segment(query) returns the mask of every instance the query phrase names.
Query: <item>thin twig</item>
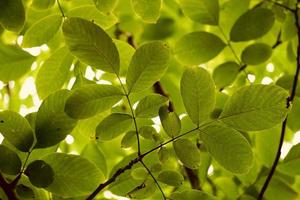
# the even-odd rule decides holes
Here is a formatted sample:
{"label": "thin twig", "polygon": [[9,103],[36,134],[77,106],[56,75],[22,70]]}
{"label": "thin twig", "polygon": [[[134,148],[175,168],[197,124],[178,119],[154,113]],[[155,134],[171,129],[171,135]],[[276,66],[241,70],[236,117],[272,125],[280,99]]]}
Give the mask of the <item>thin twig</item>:
{"label": "thin twig", "polygon": [[[265,192],[266,191],[273,176],[276,170],[276,168],[280,159],[281,151],[285,135],[288,117],[286,117],[282,124],[280,139],[275,159],[273,163],[270,171],[257,198],[258,200],[262,200]],[[297,4],[299,3],[299,0],[298,0],[296,5],[296,9],[294,12],[295,20],[295,24],[297,28],[298,41],[297,50],[297,64],[296,71],[294,77],[293,84],[291,90],[290,95],[287,100],[287,103],[286,108],[289,108],[295,97],[296,93],[297,86],[300,68],[300,29],[298,12],[298,8]]]}
{"label": "thin twig", "polygon": [[57,2],[58,6],[63,18],[67,18],[66,17],[64,13],[60,3],[59,0],[57,0]]}
{"label": "thin twig", "polygon": [[166,197],[160,185],[150,170],[145,164],[142,160],[138,161],[141,163],[148,172],[149,174],[152,178],[159,189],[162,195],[164,200],[166,200]]}

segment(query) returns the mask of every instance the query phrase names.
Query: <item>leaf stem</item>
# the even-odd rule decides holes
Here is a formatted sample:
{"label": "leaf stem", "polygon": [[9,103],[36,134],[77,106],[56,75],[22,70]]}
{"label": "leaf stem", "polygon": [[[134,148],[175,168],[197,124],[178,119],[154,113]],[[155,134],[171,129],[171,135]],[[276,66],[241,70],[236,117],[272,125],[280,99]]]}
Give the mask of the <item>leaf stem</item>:
{"label": "leaf stem", "polygon": [[63,18],[67,18],[66,17],[64,13],[60,3],[59,0],[57,0],[57,2],[58,6]]}
{"label": "leaf stem", "polygon": [[[297,50],[297,62],[296,71],[294,77],[293,84],[291,90],[290,95],[287,100],[287,103],[286,108],[289,108],[295,97],[296,93],[297,86],[300,69],[300,29],[298,11],[298,4],[300,0],[297,0],[296,6],[296,10],[292,12],[294,12],[295,19],[295,23],[297,30],[298,41]],[[262,200],[264,195],[275,172],[279,161],[280,160],[281,150],[283,143],[285,135],[288,116],[287,116],[283,122],[282,125],[280,139],[275,159],[273,163],[270,171],[257,198],[258,200]]]}
{"label": "leaf stem", "polygon": [[162,195],[164,200],[166,200],[166,197],[160,185],[150,170],[141,159],[140,162],[148,172],[149,174],[152,178],[159,189]]}

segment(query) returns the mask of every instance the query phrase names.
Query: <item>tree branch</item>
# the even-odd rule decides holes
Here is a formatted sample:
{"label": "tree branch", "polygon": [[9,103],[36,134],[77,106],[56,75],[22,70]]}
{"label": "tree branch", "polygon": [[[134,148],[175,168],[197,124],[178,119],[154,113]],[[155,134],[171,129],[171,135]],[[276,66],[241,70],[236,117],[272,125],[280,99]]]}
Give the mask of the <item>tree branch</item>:
{"label": "tree branch", "polygon": [[8,183],[6,181],[2,174],[0,172],[0,186],[3,190],[7,196],[9,200],[18,200],[18,199],[14,191],[14,187],[13,187]]}
{"label": "tree branch", "polygon": [[[295,97],[296,93],[297,86],[300,68],[300,27],[299,22],[298,9],[297,5],[300,1],[298,0],[296,5],[296,9],[294,12],[295,20],[295,24],[297,28],[298,43],[297,48],[297,62],[296,71],[294,75],[293,85],[292,86],[291,90],[290,95],[287,100],[287,103],[286,108],[289,108]],[[276,168],[280,159],[281,151],[285,135],[288,116],[287,116],[283,122],[282,125],[280,139],[275,159],[273,163],[270,171],[259,194],[258,196],[258,200],[262,200],[265,192],[266,191],[273,176],[276,170]]]}

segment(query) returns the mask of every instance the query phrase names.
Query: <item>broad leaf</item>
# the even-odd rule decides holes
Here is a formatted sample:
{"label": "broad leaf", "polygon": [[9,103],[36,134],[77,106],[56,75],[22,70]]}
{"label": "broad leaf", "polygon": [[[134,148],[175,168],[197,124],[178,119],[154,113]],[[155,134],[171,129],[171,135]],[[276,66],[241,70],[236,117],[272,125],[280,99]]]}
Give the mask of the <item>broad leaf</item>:
{"label": "broad leaf", "polygon": [[181,174],[176,171],[170,170],[166,170],[161,172],[158,174],[157,180],[171,186],[179,187],[183,183],[184,179],[184,178]]}
{"label": "broad leaf", "polygon": [[93,164],[87,160],[79,156],[67,154],[59,153],[55,153],[47,155],[42,159],[51,166],[55,174],[54,181],[45,189],[62,197],[67,198],[80,196],[87,195],[94,191],[99,184],[104,181],[104,177],[99,169]]}
{"label": "broad leaf", "polygon": [[165,97],[157,94],[152,94],[150,95],[149,95],[140,100],[137,107],[136,106],[135,113],[136,117],[143,118],[152,118],[157,116],[159,108],[169,100]]}
{"label": "broad leaf", "polygon": [[19,173],[21,170],[22,164],[21,160],[17,154],[14,151],[3,145],[0,145],[0,171],[3,173],[11,175],[15,175]]}
{"label": "broad leaf", "polygon": [[6,82],[10,80],[14,80],[18,79],[26,73],[30,68],[35,59],[35,57],[24,51],[20,48],[16,46],[0,44],[0,80]]}
{"label": "broad leaf", "polygon": [[[97,25],[104,29],[107,29],[111,27],[117,23],[118,22],[118,18],[112,13],[103,13],[98,10],[94,5],[85,5],[77,7],[76,7],[72,9],[67,12],[68,17],[77,17],[82,18],[86,20],[92,21]],[[112,1],[114,0],[110,0],[108,1]]]}
{"label": "broad leaf", "polygon": [[240,66],[235,62],[231,61],[228,61],[216,67],[214,71],[213,72],[213,78],[215,83],[218,88],[223,88],[233,83],[237,76],[238,75]]}
{"label": "broad leaf", "polygon": [[120,65],[119,54],[117,49],[112,40],[103,29],[91,22],[84,19],[79,18],[75,17],[71,17],[66,20],[63,24],[63,31],[66,43],[70,50],[72,54],[78,58],[83,62],[96,68],[104,71],[118,74]]}
{"label": "broad leaf", "polygon": [[292,176],[300,175],[300,171],[299,167],[300,161],[300,142],[292,147],[287,155],[281,164],[278,165],[278,169],[279,171]]}
{"label": "broad leaf", "polygon": [[251,147],[246,138],[245,138],[237,131],[231,128],[225,126],[217,125],[211,125],[204,128],[200,129],[200,137],[208,151],[219,164],[231,172],[236,173],[247,173],[251,169],[253,162],[253,156],[252,152]]}
{"label": "broad leaf", "polygon": [[4,138],[17,148],[17,149],[21,151],[26,152],[30,151],[31,148],[33,144],[34,138],[33,131],[30,125],[27,120],[17,113],[12,111],[4,111],[0,112],[0,131]]}
{"label": "broad leaf", "polygon": [[237,129],[245,131],[256,131],[265,129],[270,128],[283,121],[289,109],[286,108],[288,93],[280,87],[272,85],[252,85],[243,87],[237,91],[230,97],[225,106],[223,111],[219,117],[219,120],[228,125]]}
{"label": "broad leaf", "polygon": [[81,153],[81,155],[84,159],[85,158],[95,164],[102,172],[106,177],[107,173],[107,165],[105,156],[100,148],[95,141],[90,141],[84,148]]}
{"label": "broad leaf", "polygon": [[162,0],[150,0],[152,1],[144,0],[131,0],[133,8],[133,9],[138,16],[141,17],[142,20],[149,23],[155,23],[158,19],[160,15],[160,11],[162,2]]}
{"label": "broad leaf", "polygon": [[161,163],[162,163],[166,162],[169,158],[169,152],[166,147],[163,147],[159,149],[158,154],[159,159]]}
{"label": "broad leaf", "polygon": [[1,0],[0,3],[0,24],[6,29],[10,31],[18,32],[22,29],[25,22],[25,10],[22,0]]}
{"label": "broad leaf", "polygon": [[230,39],[235,42],[246,41],[256,39],[261,37],[268,33],[269,31],[272,27],[274,23],[275,19],[274,14],[269,9],[263,8],[257,8],[250,10],[243,14],[243,15],[239,17],[233,26],[230,33]]}
{"label": "broad leaf", "polygon": [[198,67],[193,67],[191,68],[187,68],[184,72],[181,81],[180,85],[181,95],[184,105],[189,116],[194,124],[198,125],[202,123],[208,119],[210,114],[213,110],[215,105],[215,86],[211,76],[205,69]]}
{"label": "broad leaf", "polygon": [[70,92],[66,90],[60,90],[50,95],[44,100],[37,113],[36,120],[35,131],[37,142],[34,148],[43,148],[52,146],[58,143],[64,139],[67,135],[71,133],[77,122],[77,120],[70,118],[64,111],[66,101],[70,94]]}
{"label": "broad leaf", "polygon": [[224,48],[226,45],[219,37],[211,33],[207,32],[199,31],[200,32],[195,32],[189,33],[185,35],[181,38],[179,40],[175,45],[175,47],[174,51],[177,58],[182,64],[189,65],[198,65],[206,62],[212,59],[218,55]]}
{"label": "broad leaf", "polygon": [[170,57],[170,53],[168,47],[164,43],[157,41],[151,42],[145,44],[138,48],[133,56],[127,72],[126,82],[128,89],[128,93],[133,92],[139,92],[147,89],[150,87],[163,76],[167,68]]}
{"label": "broad leaf", "polygon": [[179,0],[180,5],[185,15],[194,21],[201,23],[201,24],[218,25],[219,21],[219,4],[218,0],[200,0],[202,1],[196,0]]}
{"label": "broad leaf", "polygon": [[130,129],[132,125],[133,120],[131,116],[127,114],[117,113],[112,113],[112,114],[108,116],[100,122],[96,129],[96,135],[99,140],[109,140],[113,139],[123,133]]}
{"label": "broad leaf", "polygon": [[193,200],[216,200],[218,199],[213,196],[211,196],[211,195],[204,192],[197,190],[194,189],[190,190],[185,190],[181,192],[175,192],[171,195],[171,199],[174,200],[180,200],[184,199]]}
{"label": "broad leaf", "polygon": [[185,166],[191,169],[195,169],[199,168],[200,164],[200,152],[197,147],[195,143],[194,145],[190,140],[186,139],[179,139],[172,143],[176,154],[179,159],[183,164]]}
{"label": "broad leaf", "polygon": [[120,100],[123,96],[122,91],[115,87],[110,85],[104,85],[88,84],[90,85],[85,85],[73,91],[67,100],[65,108],[66,113],[73,118],[78,119],[82,119],[91,117],[97,114],[110,108]]}
{"label": "broad leaf", "polygon": [[134,131],[128,131],[123,137],[121,141],[121,148],[128,148],[132,147],[134,143],[135,143],[137,139],[136,136],[136,132]]}
{"label": "broad leaf", "polygon": [[159,110],[159,117],[164,130],[170,137],[174,137],[180,134],[181,128],[181,122],[178,115],[174,112],[170,112],[168,109],[168,106],[162,106]]}
{"label": "broad leaf", "polygon": [[48,186],[53,182],[54,178],[55,175],[53,170],[50,165],[45,162],[42,160],[36,160],[34,161],[28,165],[25,171],[25,175],[27,175],[28,176],[30,181],[33,185],[37,187],[44,188]]}
{"label": "broad leaf", "polygon": [[31,4],[31,6],[35,8],[36,9],[42,10],[51,8],[55,3],[55,0],[33,0]]}
{"label": "broad leaf", "polygon": [[44,18],[43,18],[32,25],[25,33],[22,43],[22,47],[28,48],[29,47],[39,46],[46,43],[56,34],[60,27],[62,22],[62,18],[60,15],[54,14],[56,15],[51,15]]}
{"label": "broad leaf", "polygon": [[104,13],[107,13],[112,12],[116,5],[118,1],[119,0],[93,0],[95,5],[98,10]]}
{"label": "broad leaf", "polygon": [[36,87],[40,98],[43,99],[49,95],[50,94],[60,89],[67,80],[68,78],[69,72],[73,59],[73,58],[65,47],[63,47],[53,53],[44,63],[40,69],[37,75],[36,80]]}
{"label": "broad leaf", "polygon": [[250,45],[243,50],[241,57],[243,63],[250,65],[257,65],[262,63],[268,60],[272,54],[272,48],[268,45],[264,43],[253,43],[255,44]]}

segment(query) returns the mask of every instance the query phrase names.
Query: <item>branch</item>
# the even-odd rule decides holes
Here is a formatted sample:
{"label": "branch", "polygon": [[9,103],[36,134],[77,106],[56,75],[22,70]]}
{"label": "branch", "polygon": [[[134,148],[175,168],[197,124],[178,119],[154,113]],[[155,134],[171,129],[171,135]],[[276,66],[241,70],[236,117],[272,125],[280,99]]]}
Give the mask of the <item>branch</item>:
{"label": "branch", "polygon": [[197,170],[194,170],[187,167],[184,167],[186,173],[189,180],[191,187],[193,188],[191,189],[202,190],[200,185],[200,181],[198,176],[197,174]]}
{"label": "branch", "polygon": [[58,6],[63,18],[67,18],[66,17],[64,13],[60,3],[59,0],[57,0],[57,2]]}
{"label": "branch", "polygon": [[9,200],[18,200],[18,199],[14,191],[14,187],[13,187],[8,183],[6,181],[2,174],[0,172],[0,187],[2,188]]}
{"label": "branch", "polygon": [[[270,171],[258,196],[258,200],[262,200],[265,192],[266,191],[273,176],[276,170],[277,165],[280,159],[281,151],[285,135],[288,116],[287,116],[283,122],[281,132],[280,139],[275,159],[273,163]],[[286,108],[289,108],[295,97],[296,93],[297,86],[300,68],[300,27],[299,22],[298,9],[297,5],[300,1],[298,0],[296,5],[296,9],[294,12],[295,19],[296,23],[295,24],[297,28],[298,43],[297,50],[297,62],[296,71],[294,77],[293,84],[291,90],[290,95],[287,100],[287,103]]]}

